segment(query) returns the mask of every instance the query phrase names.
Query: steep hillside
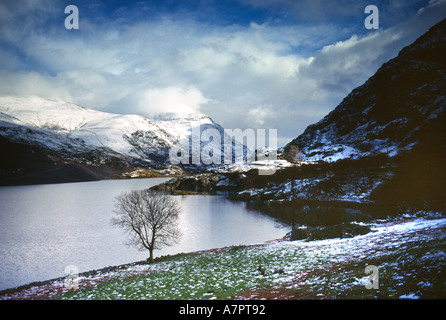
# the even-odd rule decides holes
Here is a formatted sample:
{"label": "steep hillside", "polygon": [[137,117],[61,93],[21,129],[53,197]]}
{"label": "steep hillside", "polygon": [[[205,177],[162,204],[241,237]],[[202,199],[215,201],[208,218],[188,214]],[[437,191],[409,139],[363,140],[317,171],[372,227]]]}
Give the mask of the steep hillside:
{"label": "steep hillside", "polygon": [[232,196],[238,199],[255,199],[262,204],[266,211],[291,221],[291,223],[334,224],[372,215],[377,216],[419,210],[446,212],[446,170],[444,164],[446,151],[446,19],[432,28],[412,44],[402,49],[398,56],[386,63],[361,86],[353,90],[336,108],[320,121],[308,127],[304,132],[281,150],[284,157],[295,160],[298,165],[280,171],[267,179],[254,175],[248,175],[238,183],[241,188]]}
{"label": "steep hillside", "polygon": [[289,149],[292,144],[301,149],[303,159],[309,161],[334,161],[347,158],[357,158],[382,153],[392,156],[403,153],[417,145],[429,143],[429,139],[435,139],[444,146],[444,133],[446,106],[446,19],[435,26],[409,46],[401,50],[397,57],[384,64],[376,73],[361,86],[355,89],[331,112],[319,122],[308,127],[302,134],[287,145],[285,150]]}

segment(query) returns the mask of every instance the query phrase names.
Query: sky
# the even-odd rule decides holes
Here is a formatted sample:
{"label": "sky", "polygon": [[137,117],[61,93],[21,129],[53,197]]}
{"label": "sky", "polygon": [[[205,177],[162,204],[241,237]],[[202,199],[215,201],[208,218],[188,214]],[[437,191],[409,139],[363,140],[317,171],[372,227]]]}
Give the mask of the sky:
{"label": "sky", "polygon": [[[401,49],[414,41],[431,27],[446,17],[446,0],[389,0],[385,1],[341,0],[184,0],[180,1],[54,0],[0,0],[0,95],[33,96],[69,101],[86,107],[111,113],[152,115],[160,112],[181,113],[205,113],[226,129],[278,129],[278,146],[286,144],[304,131],[307,126],[320,120],[340,103],[345,96],[375,73],[383,63],[396,56]],[[368,15],[363,9],[372,3],[379,9],[379,29],[366,29],[364,22]],[[79,12],[79,29],[66,29],[64,23],[69,14],[64,12],[67,5],[75,5]]]}

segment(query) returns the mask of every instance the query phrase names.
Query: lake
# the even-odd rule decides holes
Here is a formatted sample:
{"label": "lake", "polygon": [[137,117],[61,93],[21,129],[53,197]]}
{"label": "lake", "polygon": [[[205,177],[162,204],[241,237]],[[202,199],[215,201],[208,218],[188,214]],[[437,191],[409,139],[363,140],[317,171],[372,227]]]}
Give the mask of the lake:
{"label": "lake", "polygon": [[[20,186],[0,187],[0,290],[39,281],[65,276],[65,267],[72,265],[76,266],[80,272],[144,260],[149,256],[147,251],[142,252],[133,247],[125,246],[126,235],[123,230],[111,225],[110,221],[114,214],[114,198],[123,191],[144,189],[168,180],[168,178],[151,178],[147,179],[108,180],[89,182]],[[248,209],[244,203],[231,201],[222,196],[206,195],[173,196],[179,203],[182,210],[179,221],[183,236],[177,245],[154,251],[154,256],[196,251],[233,245],[257,243],[283,237],[289,229],[257,211]]]}

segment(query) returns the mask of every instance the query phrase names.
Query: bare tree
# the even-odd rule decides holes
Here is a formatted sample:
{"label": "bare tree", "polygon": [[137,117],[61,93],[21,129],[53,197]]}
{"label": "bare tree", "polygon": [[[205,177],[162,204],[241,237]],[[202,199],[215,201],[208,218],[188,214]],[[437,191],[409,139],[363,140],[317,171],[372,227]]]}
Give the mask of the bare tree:
{"label": "bare tree", "polygon": [[164,245],[170,246],[178,242],[181,236],[181,232],[178,226],[177,220],[180,213],[180,209],[176,201],[168,194],[151,190],[133,190],[135,191],[125,192],[116,197],[115,210],[116,216],[112,218],[111,223],[124,229],[129,235],[129,240],[127,244],[137,246],[141,251],[148,250],[150,254],[149,261],[153,263],[153,249],[160,249]]}

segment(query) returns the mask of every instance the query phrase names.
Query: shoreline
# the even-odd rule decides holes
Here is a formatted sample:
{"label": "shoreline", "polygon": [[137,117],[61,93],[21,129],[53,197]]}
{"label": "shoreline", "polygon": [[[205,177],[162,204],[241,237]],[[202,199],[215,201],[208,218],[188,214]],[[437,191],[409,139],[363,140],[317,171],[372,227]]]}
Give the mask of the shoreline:
{"label": "shoreline", "polygon": [[[153,264],[145,260],[138,261],[86,271],[79,273],[76,279],[78,280],[78,287],[75,291],[119,279],[124,279],[134,277],[156,271],[148,270],[160,263],[185,257],[191,257],[203,254],[217,254],[221,252],[229,251],[235,248],[246,248],[264,246],[273,243],[285,241],[290,241],[285,237],[277,239],[269,240],[263,242],[243,245],[235,245],[217,248],[188,252],[181,252],[176,254],[159,256],[155,258]],[[0,290],[0,300],[46,300],[55,298],[65,293],[74,292],[65,287],[65,281],[69,275],[46,280],[37,281],[11,288]],[[127,273],[122,277],[118,272]]]}
{"label": "shoreline", "polygon": [[[124,286],[123,292],[138,291],[137,286],[146,279],[160,277],[169,282],[178,276],[185,277],[183,265],[195,265],[201,261],[203,269],[194,271],[199,278],[206,277],[220,277],[208,269],[208,263],[228,265],[223,271],[232,274],[233,267],[242,278],[247,277],[256,283],[262,283],[263,279],[270,278],[272,287],[246,285],[241,292],[216,299],[266,299],[334,298],[358,294],[373,299],[394,296],[396,290],[402,297],[409,290],[413,290],[413,285],[430,284],[421,286],[418,290],[440,290],[429,294],[438,294],[443,297],[441,278],[435,278],[435,266],[441,267],[442,261],[441,251],[444,246],[444,231],[446,227],[446,220],[445,216],[428,215],[416,216],[374,222],[370,233],[349,238],[336,238],[321,240],[299,240],[291,241],[286,237],[253,244],[237,245],[157,257],[154,263],[149,263],[145,260],[78,273],[78,288],[68,290],[65,286],[65,280],[68,276],[33,283],[0,291],[0,300],[46,300],[57,299],[67,293],[73,293],[76,299],[123,299],[120,295],[96,295],[90,293],[106,288]],[[383,293],[374,294],[360,287],[365,278],[361,275],[365,264],[378,264],[385,284]],[[405,276],[407,267],[405,263],[394,265],[405,255],[405,261],[415,269],[409,271],[417,275],[416,284],[405,287],[400,284],[398,279],[413,279]],[[340,278],[332,284],[334,289],[346,285],[346,292],[322,292],[329,282],[336,275]],[[276,256],[279,260],[271,263],[270,270],[263,274],[260,269],[265,268],[264,254]],[[426,259],[433,260],[425,265],[419,266],[419,254]],[[143,295],[133,295],[126,298],[124,293],[124,299],[146,299]],[[246,260],[242,266],[238,264],[239,252]],[[433,255],[428,243],[432,243],[439,253]],[[314,289],[312,285],[322,282],[322,287]],[[172,272],[176,275],[172,278],[162,278]],[[306,288],[306,290],[294,292],[292,288]],[[395,266],[399,269],[400,275],[395,277]],[[234,256],[235,261],[223,260]],[[375,244],[371,253],[370,243]],[[213,286],[219,287],[219,279]],[[320,254],[326,257],[320,261]],[[346,284],[346,278],[352,283]],[[353,288],[349,294],[347,288]],[[251,260],[256,255],[258,260]],[[159,287],[160,291],[165,285]],[[353,270],[354,274],[348,275]],[[395,282],[391,287],[390,282]]]}

